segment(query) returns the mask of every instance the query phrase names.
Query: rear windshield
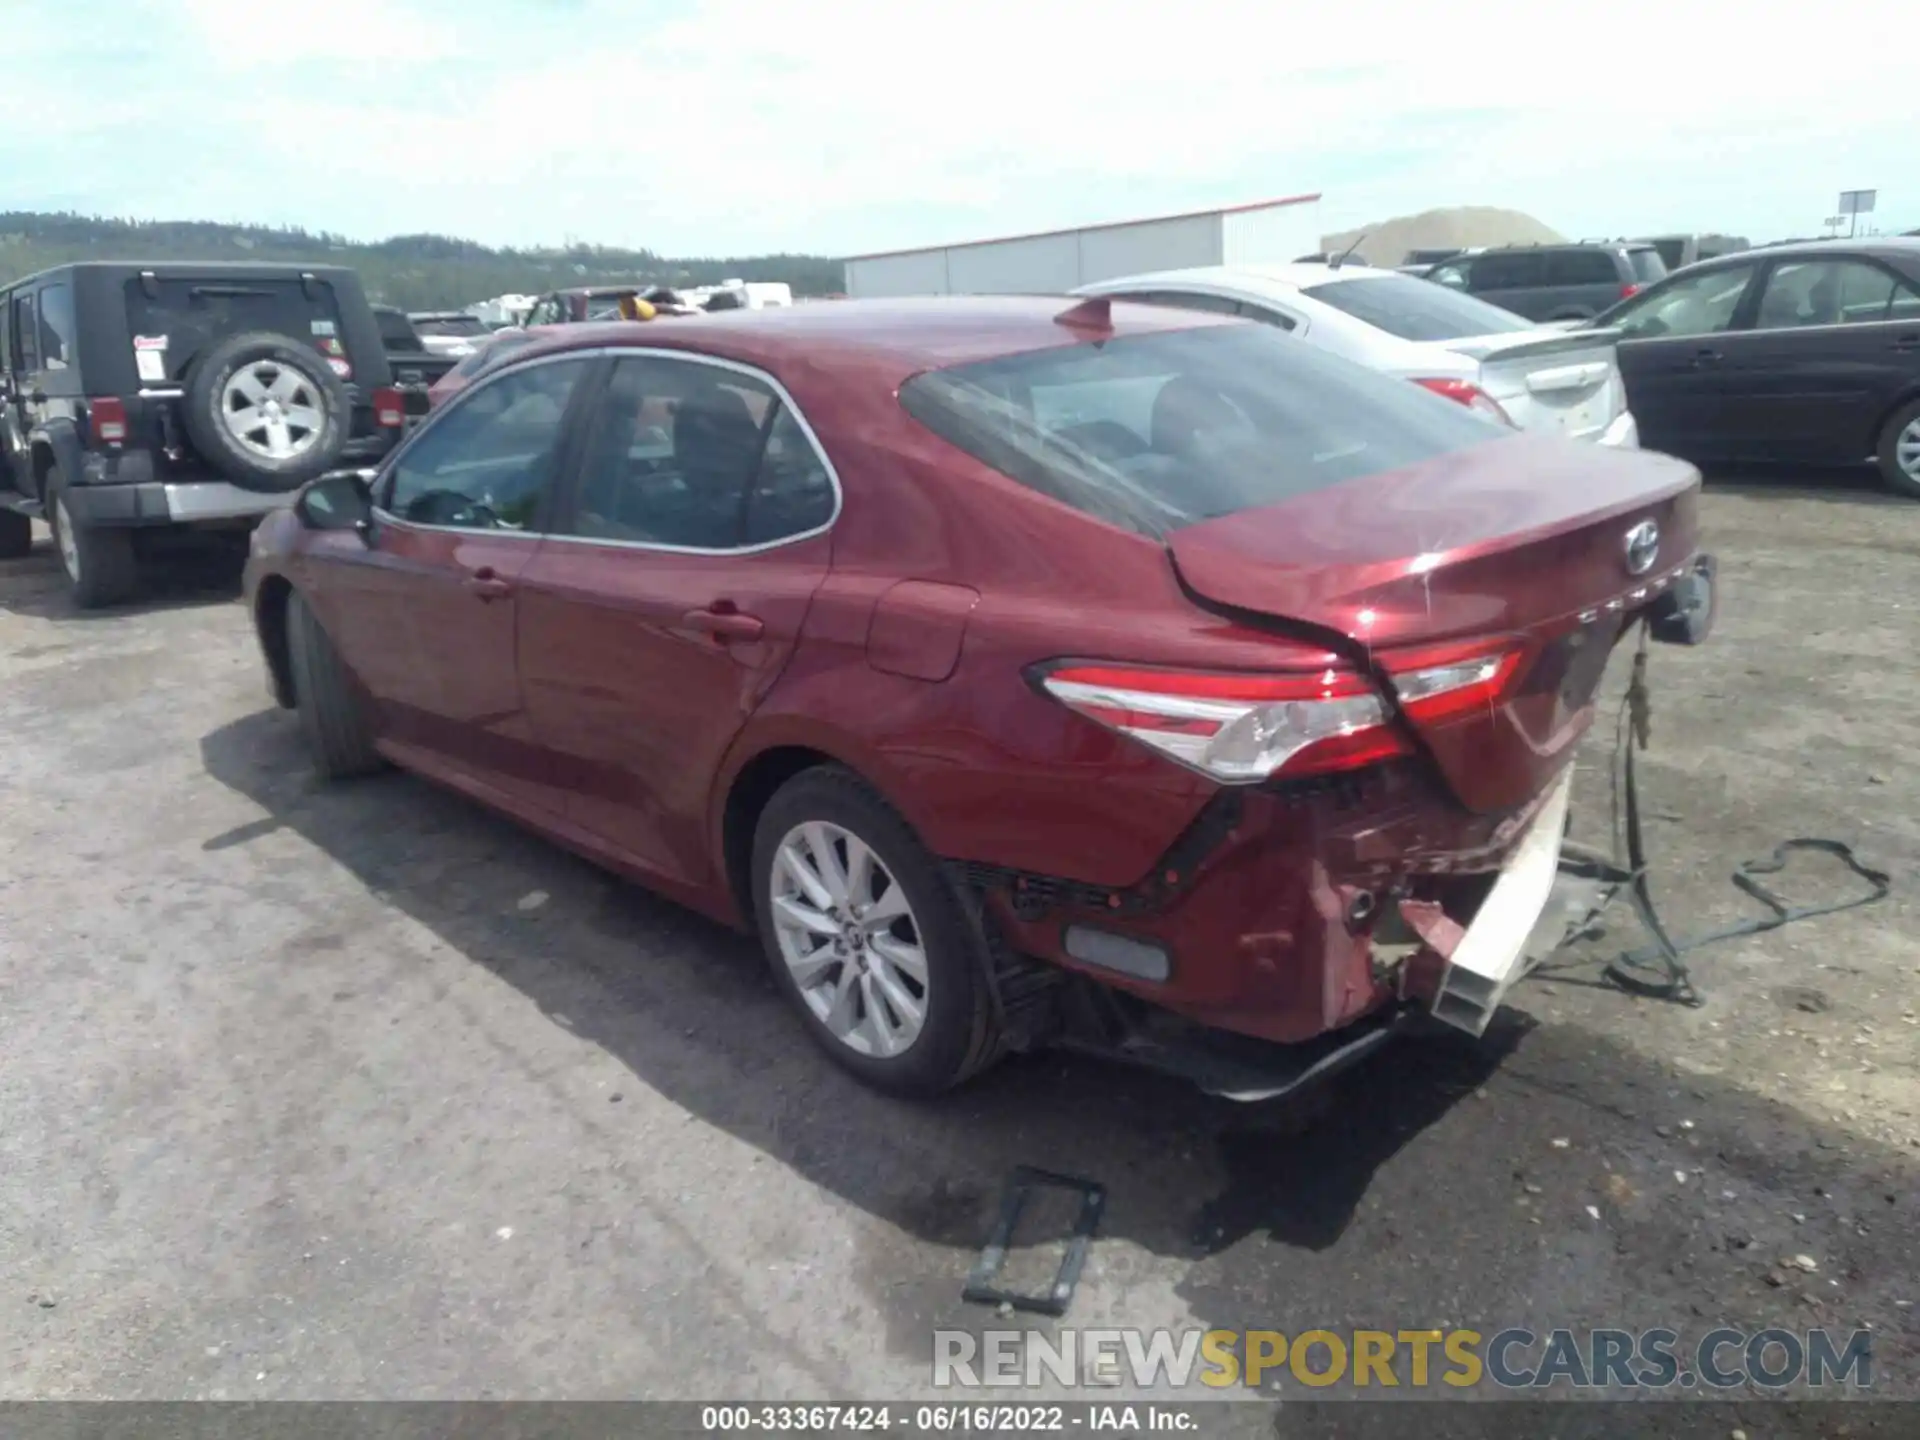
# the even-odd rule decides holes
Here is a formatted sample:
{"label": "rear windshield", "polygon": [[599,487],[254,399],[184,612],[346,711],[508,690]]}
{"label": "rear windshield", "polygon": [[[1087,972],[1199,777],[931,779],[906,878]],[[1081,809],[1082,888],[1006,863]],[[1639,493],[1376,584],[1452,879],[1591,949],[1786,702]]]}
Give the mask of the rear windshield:
{"label": "rear windshield", "polygon": [[1302,293],[1397,337],[1417,341],[1441,341],[1530,329],[1532,323],[1492,304],[1418,278],[1393,275],[1350,279],[1306,287]]}
{"label": "rear windshield", "polygon": [[1231,323],[1037,351],[921,374],[900,387],[900,402],[915,419],[977,459],[1037,491],[1123,528],[1157,536],[1187,524],[1276,503],[1516,433],[1464,406],[1304,344],[1269,325]]}
{"label": "rear windshield", "polygon": [[249,279],[162,279],[152,283],[152,295],[140,279],[129,280],[124,290],[140,379],[145,383],[181,380],[195,357],[211,344],[243,332],[270,331],[300,340],[336,361],[336,371],[346,366],[340,311],[333,289],[323,280]]}
{"label": "rear windshield", "polygon": [[421,336],[469,338],[489,334],[489,327],[477,317],[469,316],[421,318],[413,322]]}
{"label": "rear windshield", "polygon": [[1628,257],[1637,281],[1644,286],[1666,277],[1670,270],[1659,249],[1649,247],[1642,249],[1633,249],[1628,252]]}

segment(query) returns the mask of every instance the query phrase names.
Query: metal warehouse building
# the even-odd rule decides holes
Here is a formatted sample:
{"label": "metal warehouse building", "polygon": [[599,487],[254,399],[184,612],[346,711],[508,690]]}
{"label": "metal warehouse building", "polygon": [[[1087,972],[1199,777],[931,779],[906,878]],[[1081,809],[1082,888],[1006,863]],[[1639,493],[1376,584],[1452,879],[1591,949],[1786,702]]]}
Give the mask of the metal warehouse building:
{"label": "metal warehouse building", "polygon": [[1141,272],[1205,265],[1289,262],[1320,248],[1319,193],[1212,210],[923,249],[887,252],[849,258],[845,263],[845,291],[852,298],[969,293],[1064,293],[1081,285]]}

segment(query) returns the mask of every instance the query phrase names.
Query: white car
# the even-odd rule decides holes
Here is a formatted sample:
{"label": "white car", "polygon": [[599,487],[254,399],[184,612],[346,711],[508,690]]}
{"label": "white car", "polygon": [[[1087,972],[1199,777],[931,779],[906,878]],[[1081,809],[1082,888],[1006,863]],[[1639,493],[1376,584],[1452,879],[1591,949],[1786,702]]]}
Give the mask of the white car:
{"label": "white car", "polygon": [[1131,276],[1083,286],[1073,294],[1128,299],[1242,316],[1276,325],[1305,341],[1412,382],[1516,427],[1624,448],[1638,447],[1638,435],[1618,365],[1615,330],[1545,327],[1470,296],[1395,271],[1345,264],[1299,263],[1269,266],[1202,267]]}

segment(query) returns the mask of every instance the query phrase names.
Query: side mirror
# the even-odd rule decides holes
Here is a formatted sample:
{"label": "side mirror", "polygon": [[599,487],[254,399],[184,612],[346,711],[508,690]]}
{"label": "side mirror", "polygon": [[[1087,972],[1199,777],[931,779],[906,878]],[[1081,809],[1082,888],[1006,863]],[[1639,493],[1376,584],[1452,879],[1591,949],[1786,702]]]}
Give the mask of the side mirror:
{"label": "side mirror", "polygon": [[328,472],[311,482],[300,493],[293,506],[297,519],[307,528],[320,531],[357,530],[366,542],[371,543],[372,506],[371,487],[376,471],[369,469]]}

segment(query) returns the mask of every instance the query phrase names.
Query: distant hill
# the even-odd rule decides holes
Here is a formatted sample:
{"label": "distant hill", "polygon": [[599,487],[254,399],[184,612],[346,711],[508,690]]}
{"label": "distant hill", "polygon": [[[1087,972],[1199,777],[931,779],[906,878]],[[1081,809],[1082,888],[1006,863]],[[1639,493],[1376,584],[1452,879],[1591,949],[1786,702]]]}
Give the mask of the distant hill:
{"label": "distant hill", "polygon": [[1410,250],[1561,242],[1565,237],[1524,213],[1491,207],[1464,206],[1431,210],[1414,215],[1398,217],[1322,238],[1323,250],[1341,251],[1364,235],[1359,251],[1374,265],[1388,267],[1399,265]]}
{"label": "distant hill", "polygon": [[92,259],[301,261],[349,265],[359,272],[371,298],[414,310],[458,308],[505,293],[537,293],[560,286],[633,280],[688,285],[712,284],[728,278],[788,282],[799,296],[827,294],[843,289],[842,263],[829,257],[781,254],[731,258],[667,258],[650,251],[581,245],[552,249],[496,249],[470,241],[430,234],[400,236],[376,242],[358,242],[325,232],[196,221],[138,221],[44,212],[0,212],[0,284],[64,262]]}

